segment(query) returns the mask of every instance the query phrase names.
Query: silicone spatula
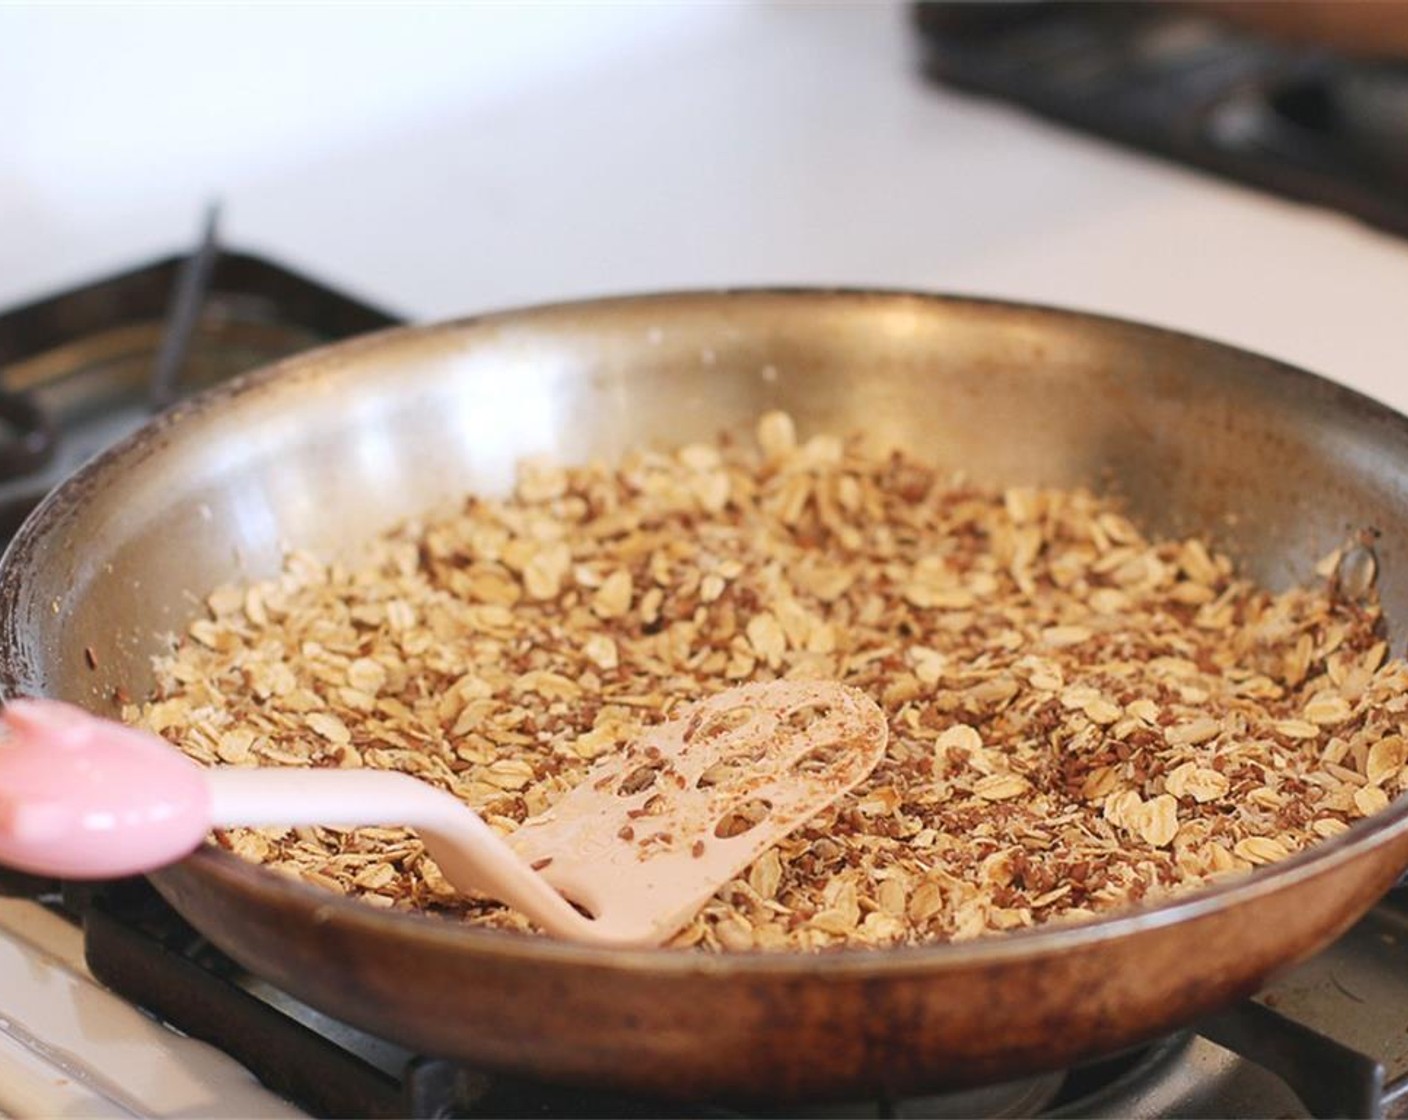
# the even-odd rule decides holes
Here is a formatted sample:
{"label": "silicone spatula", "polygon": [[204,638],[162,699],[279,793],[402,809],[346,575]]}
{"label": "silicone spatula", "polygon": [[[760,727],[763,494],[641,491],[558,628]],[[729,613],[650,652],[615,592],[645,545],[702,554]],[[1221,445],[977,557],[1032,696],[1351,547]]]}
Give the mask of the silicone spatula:
{"label": "silicone spatula", "polygon": [[8,734],[0,743],[0,862],[27,872],[64,878],[108,878],[153,870],[182,858],[199,845],[212,827],[283,825],[399,825],[415,828],[444,874],[458,890],[486,894],[517,909],[550,934],[578,941],[619,945],[659,945],[684,927],[716,891],[770,847],[863,780],[885,754],[887,723],[873,700],[835,682],[779,682],[739,686],[693,704],[680,717],[651,728],[626,749],[603,760],[548,810],[503,839],[457,798],[406,774],[362,769],[200,767],[159,737],[52,700],[11,700],[0,715]]}

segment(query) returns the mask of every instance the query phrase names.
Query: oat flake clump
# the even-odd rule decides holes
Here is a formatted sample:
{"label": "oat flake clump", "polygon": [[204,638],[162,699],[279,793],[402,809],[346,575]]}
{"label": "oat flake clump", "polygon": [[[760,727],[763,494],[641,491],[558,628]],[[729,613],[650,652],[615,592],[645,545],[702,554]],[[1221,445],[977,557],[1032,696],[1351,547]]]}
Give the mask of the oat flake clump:
{"label": "oat flake clump", "polygon": [[[1386,806],[1407,782],[1408,670],[1387,658],[1376,603],[1345,600],[1332,583],[1273,596],[1240,578],[1199,540],[1150,542],[1111,505],[1082,490],[984,489],[940,475],[916,459],[821,435],[798,445],[791,419],[775,412],[760,419],[755,450],[722,444],[633,453],[613,467],[523,463],[515,493],[505,501],[470,497],[457,515],[406,526],[374,543],[364,564],[329,566],[295,553],[278,580],[217,590],[176,650],[158,663],[158,694],[125,714],[207,764],[396,768],[452,791],[504,832],[550,805],[600,756],[683,703],[736,682],[784,677],[837,679],[867,690],[887,710],[892,734],[887,756],[867,782],[728,884],[673,944],[711,949],[800,949],[966,939],[1050,921],[1079,920],[1281,859]],[[526,920],[492,901],[456,897],[412,833],[395,828],[222,830],[216,839],[239,855],[376,906],[431,910],[474,923],[528,930]]]}

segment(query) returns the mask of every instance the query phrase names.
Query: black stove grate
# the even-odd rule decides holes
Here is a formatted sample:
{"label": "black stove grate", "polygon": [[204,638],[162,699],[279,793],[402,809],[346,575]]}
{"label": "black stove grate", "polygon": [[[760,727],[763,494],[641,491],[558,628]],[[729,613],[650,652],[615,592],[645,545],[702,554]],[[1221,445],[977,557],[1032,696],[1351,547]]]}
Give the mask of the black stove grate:
{"label": "black stove grate", "polygon": [[[88,968],[105,986],[183,1032],[213,1044],[249,1068],[267,1086],[316,1116],[426,1117],[663,1117],[725,1118],[762,1115],[720,1103],[685,1103],[645,1099],[501,1076],[409,1051],[323,1016],[260,984],[190,927],[143,879],[94,886],[68,885],[49,901],[82,921]],[[1401,1092],[1384,1093],[1384,1068],[1376,1061],[1260,1003],[1249,1000],[1197,1024],[1192,1032],[1267,1070],[1284,1089],[1281,1097],[1302,1109],[1278,1114],[1318,1117],[1372,1117],[1394,1114]],[[1143,1048],[1042,1079],[1030,1086],[998,1087],[995,1093],[828,1105],[816,1115],[864,1117],[978,1115],[984,1101],[1028,1101],[1044,1116],[1135,1115],[1127,1110],[1160,1064],[1181,1061],[1190,1035],[1177,1035]],[[795,1110],[777,1115],[806,1116]]]}
{"label": "black stove grate", "polygon": [[172,401],[309,347],[397,324],[403,320],[390,313],[260,257],[218,248],[212,222],[199,249],[191,255],[171,257],[0,313],[0,541],[9,539],[36,504],[84,461],[132,431]]}
{"label": "black stove grate", "polygon": [[454,1062],[417,1055],[325,1017],[260,985],[188,924],[141,878],[96,886],[69,884],[51,902],[83,923],[85,957],[93,976],[112,990],[186,1034],[211,1043],[249,1068],[265,1085],[317,1116],[402,1117],[725,1117],[737,1114],[721,1109],[694,1107],[487,1075]]}
{"label": "black stove grate", "polygon": [[1184,5],[1102,0],[1013,0],[1000,4],[929,2],[914,5],[914,19],[926,75],[945,85],[1006,101],[1086,132],[1290,198],[1333,208],[1402,236],[1408,236],[1408,61],[1348,59],[1323,50],[1274,42],[1225,25]]}

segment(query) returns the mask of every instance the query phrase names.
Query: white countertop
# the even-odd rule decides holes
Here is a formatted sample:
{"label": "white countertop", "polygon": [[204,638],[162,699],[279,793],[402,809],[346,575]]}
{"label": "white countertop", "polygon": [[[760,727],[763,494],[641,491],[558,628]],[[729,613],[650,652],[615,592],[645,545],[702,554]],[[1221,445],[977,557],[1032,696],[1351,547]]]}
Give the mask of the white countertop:
{"label": "white countertop", "polygon": [[647,289],[768,283],[913,287],[1060,303],[1186,329],[1295,361],[1408,410],[1408,367],[1402,329],[1408,306],[1408,241],[1078,136],[1003,107],[940,90],[920,79],[905,8],[889,4],[801,5],[757,1],[700,5],[224,6],[0,9],[0,104],[0,127],[0,306],[178,250],[194,240],[203,199],[223,199],[227,243],[273,256],[420,320],[524,303]]}

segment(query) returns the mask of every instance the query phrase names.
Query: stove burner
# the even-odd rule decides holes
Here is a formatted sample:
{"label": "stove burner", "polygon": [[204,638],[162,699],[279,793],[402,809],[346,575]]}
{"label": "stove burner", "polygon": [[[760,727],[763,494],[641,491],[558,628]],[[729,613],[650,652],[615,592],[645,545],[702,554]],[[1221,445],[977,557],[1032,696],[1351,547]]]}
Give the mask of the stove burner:
{"label": "stove burner", "polygon": [[397,317],[323,286],[270,262],[217,247],[214,211],[209,213],[201,246],[191,256],[171,258],[0,314],[0,539],[8,539],[39,500],[87,459],[143,424],[154,412],[182,396],[318,344],[396,324]]}
{"label": "stove burner", "polygon": [[[196,251],[179,266],[179,274],[158,349],[151,370],[148,398],[153,412],[175,401],[180,374],[209,289],[212,268],[219,251],[216,239],[218,208],[208,210],[202,242]],[[33,390],[0,390],[0,479],[0,483],[21,480],[42,472],[54,458],[60,437],[59,427]]]}
{"label": "stove burner", "polygon": [[[951,1093],[911,1098],[896,1102],[888,1114],[902,1118],[923,1118],[927,1120],[962,1120],[975,1117],[996,1118],[1045,1116],[1060,1097],[1069,1073],[1057,1071],[1022,1080]],[[884,1114],[877,1109],[876,1116]]]}

